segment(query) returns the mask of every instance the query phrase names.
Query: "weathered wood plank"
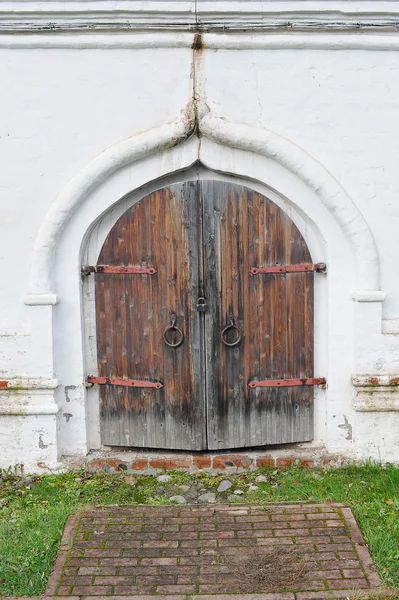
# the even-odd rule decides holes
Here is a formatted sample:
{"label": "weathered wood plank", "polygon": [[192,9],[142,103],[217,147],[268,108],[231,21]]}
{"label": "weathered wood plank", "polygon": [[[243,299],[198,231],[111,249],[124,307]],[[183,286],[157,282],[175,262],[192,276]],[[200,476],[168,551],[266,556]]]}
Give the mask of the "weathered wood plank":
{"label": "weathered wood plank", "polygon": [[[250,189],[228,183],[207,181],[177,184],[151,194],[128,210],[111,230],[98,259],[98,265],[155,267],[155,274],[96,274],[96,304],[99,376],[163,382],[163,389],[101,386],[102,441],[106,445],[195,450],[235,448],[306,441],[313,436],[313,388],[248,388],[249,381],[313,377],[313,272],[250,274],[251,268],[312,263],[304,238],[288,216],[271,201]],[[172,312],[177,316],[177,326],[185,333],[184,343],[174,350],[163,343],[163,332],[170,324]],[[243,335],[238,346],[228,347],[222,343],[221,331],[230,322],[231,315]],[[197,313],[196,304],[199,296],[206,296],[209,312]],[[235,334],[231,329],[225,340],[232,342]]]}
{"label": "weathered wood plank", "polygon": [[[96,274],[96,302],[99,376],[161,381],[163,389],[122,387],[105,385],[100,388],[102,442],[106,445],[157,448],[199,450],[205,447],[205,428],[204,389],[201,368],[201,337],[199,316],[196,309],[200,276],[199,251],[200,242],[199,233],[200,212],[196,181],[174,185],[154,193],[133,206],[119,219],[110,232],[99,255],[98,264],[121,266],[135,265],[156,267],[157,274]],[[177,326],[185,333],[184,343],[177,348],[168,348],[163,341],[163,332],[170,324],[172,311],[177,315]]]}
{"label": "weathered wood plank", "polygon": [[[313,377],[313,273],[259,274],[255,276],[250,274],[251,267],[311,263],[311,258],[305,242],[298,229],[285,213],[269,200],[249,189],[223,182],[207,181],[201,184],[204,208],[204,235],[206,287],[210,310],[206,317],[206,351],[208,418],[208,444],[210,449],[232,448],[287,443],[310,440],[313,435],[313,388],[247,388],[250,380]],[[224,346],[220,338],[220,331],[227,323],[231,312],[243,334],[239,346],[229,348]]]}

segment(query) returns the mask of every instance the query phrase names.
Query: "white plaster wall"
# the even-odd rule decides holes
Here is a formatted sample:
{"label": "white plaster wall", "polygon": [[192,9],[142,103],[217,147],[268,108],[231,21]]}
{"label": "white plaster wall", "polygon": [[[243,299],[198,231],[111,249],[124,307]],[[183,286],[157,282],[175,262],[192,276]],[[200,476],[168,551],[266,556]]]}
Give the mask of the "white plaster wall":
{"label": "white plaster wall", "polygon": [[40,415],[27,416],[15,415],[1,415],[0,422],[0,468],[6,468],[12,465],[23,464],[25,472],[43,472],[54,467],[57,463],[57,446],[55,417]]}
{"label": "white plaster wall", "polygon": [[[399,136],[399,35],[391,32],[378,38],[362,32],[347,35],[320,32],[296,34],[203,33],[204,50],[198,51],[193,64],[193,33],[119,33],[102,31],[95,33],[16,34],[5,38],[0,32],[0,209],[0,380],[16,377],[59,378],[60,385],[55,394],[54,415],[0,414],[0,467],[22,461],[34,468],[39,461],[54,466],[61,454],[84,454],[97,444],[95,402],[84,386],[87,361],[79,268],[94,224],[119,200],[134,190],[137,198],[164,176],[177,181],[199,157],[208,172],[224,178],[234,175],[260,191],[271,190],[306,232],[316,261],[327,260],[329,273],[318,298],[316,364],[329,381],[328,390],[316,396],[316,444],[355,457],[399,461],[397,412],[358,412],[353,409],[352,373],[399,374],[399,304],[399,283],[396,254],[399,220],[397,163]],[[102,183],[94,181],[57,239],[53,276],[55,287],[47,292],[59,294],[58,305],[26,306],[22,300],[28,291],[34,244],[45,216],[64,188],[98,155],[134,135],[178,120],[192,98],[193,84],[202,107],[228,122],[252,126],[255,131],[272,130],[325,168],[330,178],[342,186],[370,229],[377,248],[381,288],[387,295],[385,302],[354,302],[352,293],[357,290],[356,236],[349,240],[336,213],[326,210],[316,185],[312,188],[275,159],[242,149],[229,149],[208,139],[193,138],[171,149],[165,149],[122,168]],[[46,449],[37,442],[39,429],[44,436]],[[6,394],[8,403],[12,404],[12,394]]]}
{"label": "white plaster wall", "polygon": [[[267,49],[263,50],[245,49],[240,51],[225,49],[210,50],[205,55],[206,88],[208,105],[227,119],[266,127],[295,142],[324,165],[340,182],[361,211],[369,225],[377,242],[381,268],[381,287],[388,294],[382,311],[385,318],[399,318],[399,278],[393,276],[399,227],[397,161],[399,153],[399,59],[398,51],[373,51],[361,49]],[[395,355],[389,368],[397,371],[399,355]],[[260,36],[252,36],[247,44],[259,42],[266,39]],[[214,36],[205,34],[205,43],[212,43]]]}
{"label": "white plaster wall", "polygon": [[[146,130],[172,120],[186,104],[191,93],[191,50],[186,48],[92,50],[58,49],[35,50],[27,49],[0,48],[0,162],[1,166],[0,201],[2,216],[0,223],[0,266],[2,274],[0,281],[0,326],[0,373],[7,375],[38,375],[37,356],[32,352],[27,333],[30,327],[29,310],[21,300],[26,292],[32,246],[39,227],[48,209],[60,191],[85,164],[105,148],[137,132]],[[17,335],[8,335],[13,333],[13,325],[17,330]]]}

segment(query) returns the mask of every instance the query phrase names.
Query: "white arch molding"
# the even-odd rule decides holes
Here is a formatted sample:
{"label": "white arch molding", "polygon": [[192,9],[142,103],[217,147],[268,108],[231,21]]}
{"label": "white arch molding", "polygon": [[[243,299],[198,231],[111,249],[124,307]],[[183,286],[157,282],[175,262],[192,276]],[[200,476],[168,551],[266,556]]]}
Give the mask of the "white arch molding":
{"label": "white arch molding", "polygon": [[32,323],[38,320],[42,310],[46,310],[43,321],[36,323],[39,332],[47,331],[49,340],[48,368],[56,373],[60,384],[54,394],[54,401],[59,408],[57,444],[59,454],[84,454],[90,449],[101,447],[98,431],[99,418],[96,390],[85,390],[85,376],[96,367],[95,321],[93,317],[93,295],[85,283],[83,294],[83,318],[79,265],[81,260],[94,260],[94,255],[83,257],[88,240],[93,240],[93,253],[102,246],[102,237],[97,235],[99,224],[103,233],[120,212],[153,190],[188,177],[197,177],[197,163],[201,163],[200,174],[233,179],[254,188],[278,202],[300,228],[316,261],[327,261],[331,268],[328,277],[320,276],[316,281],[315,344],[315,373],[329,379],[329,390],[315,390],[315,443],[327,445],[329,450],[350,453],[350,442],[345,440],[345,432],[333,423],[337,415],[344,414],[350,417],[351,377],[353,370],[353,307],[350,300],[356,274],[358,289],[374,300],[382,294],[378,290],[378,263],[373,238],[361,215],[345,192],[328,172],[296,145],[269,131],[226,122],[207,113],[200,119],[201,138],[194,134],[195,122],[192,111],[187,110],[176,122],[133,137],[106,150],[87,165],[66,187],[53,205],[37,236],[32,266],[28,304],[56,304],[58,292],[61,299],[57,306],[34,306],[31,312]]}
{"label": "white arch molding", "polygon": [[[374,239],[369,227],[360,211],[337,180],[318,162],[300,147],[283,137],[267,129],[229,122],[206,111],[199,120],[198,131],[202,136],[224,146],[248,151],[272,159],[297,176],[312,190],[334,218],[350,243],[356,266],[356,285],[355,300],[382,301],[386,295],[379,290],[379,261]],[[38,232],[33,248],[28,295],[24,298],[27,305],[48,305],[57,303],[56,292],[54,288],[53,263],[59,240],[65,227],[72,216],[84,203],[87,197],[117,170],[155,153],[179,145],[193,135],[195,125],[194,108],[190,105],[174,122],[131,137],[106,149],[92,160],[70,181],[51,206]],[[198,158],[201,162],[201,142],[198,138]]]}

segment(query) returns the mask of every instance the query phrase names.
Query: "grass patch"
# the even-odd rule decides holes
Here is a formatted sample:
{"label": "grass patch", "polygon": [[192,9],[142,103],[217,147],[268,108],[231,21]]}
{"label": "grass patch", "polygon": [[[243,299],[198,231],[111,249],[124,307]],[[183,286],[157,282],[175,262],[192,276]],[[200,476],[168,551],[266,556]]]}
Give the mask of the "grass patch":
{"label": "grass patch", "polygon": [[[159,484],[154,477],[134,476],[122,473],[117,475],[104,472],[88,473],[84,470],[56,475],[26,477],[21,470],[0,472],[0,596],[39,595],[43,593],[66,520],[71,513],[87,505],[128,504],[171,504],[167,497],[180,493],[179,484],[195,485],[212,490],[226,477],[234,483],[230,490],[246,488],[260,472],[230,476],[190,475],[186,473],[170,472],[171,480],[165,485],[167,494],[160,496],[156,492]],[[260,504],[295,501],[316,502],[345,502],[351,507],[369,547],[380,575],[386,585],[399,590],[399,469],[391,465],[385,467],[369,464],[361,467],[347,466],[335,469],[306,469],[295,466],[285,470],[265,469],[261,471],[267,478],[267,482],[257,484],[259,489],[236,498],[236,502]],[[220,501],[226,496],[220,495]]]}

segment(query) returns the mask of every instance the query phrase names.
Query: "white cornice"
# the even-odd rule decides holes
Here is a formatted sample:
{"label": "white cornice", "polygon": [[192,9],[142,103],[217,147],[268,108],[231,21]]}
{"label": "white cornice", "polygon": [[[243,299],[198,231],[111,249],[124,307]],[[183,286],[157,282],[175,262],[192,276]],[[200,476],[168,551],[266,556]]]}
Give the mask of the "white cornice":
{"label": "white cornice", "polygon": [[285,30],[306,31],[318,30],[341,31],[349,30],[394,31],[399,28],[399,2],[379,0],[278,0],[261,1],[245,0],[166,0],[94,0],[62,2],[54,0],[41,1],[35,0],[0,1],[0,32],[31,31],[125,31],[133,29],[173,29],[214,31],[219,30],[252,30],[279,31]]}
{"label": "white cornice", "polygon": [[393,373],[391,374],[357,374],[352,376],[352,383],[355,389],[353,401],[353,407],[356,412],[399,412],[399,373]]}

